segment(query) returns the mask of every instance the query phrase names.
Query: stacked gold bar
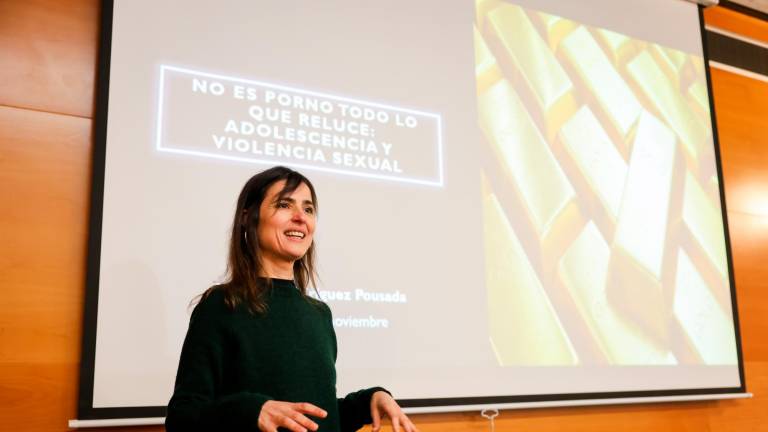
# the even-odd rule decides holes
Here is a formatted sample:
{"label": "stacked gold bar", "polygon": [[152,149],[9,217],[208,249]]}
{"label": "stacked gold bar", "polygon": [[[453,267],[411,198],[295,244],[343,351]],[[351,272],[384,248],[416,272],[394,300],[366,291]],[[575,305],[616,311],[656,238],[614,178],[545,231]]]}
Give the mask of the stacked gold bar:
{"label": "stacked gold bar", "polygon": [[562,41],[561,52],[566,61],[570,64],[574,73],[583,83],[595,100],[597,109],[596,113],[604,118],[602,124],[606,125],[620,153],[625,156],[629,155],[628,140],[641,111],[641,106],[629,87],[611,63],[594,38],[585,27],[580,27]]}
{"label": "stacked gold bar", "polygon": [[687,96],[690,104],[694,111],[699,117],[700,120],[704,123],[705,127],[709,128],[711,119],[710,112],[708,92],[706,82],[703,80],[698,80],[692,83],[687,92]]}
{"label": "stacked gold bar", "polygon": [[[610,30],[590,27],[541,11],[527,10],[500,0],[477,0],[474,36],[479,122],[486,141],[481,155],[491,341],[500,365],[559,364],[735,364],[728,273],[720,205],[720,192],[714,157],[705,64],[700,57],[623,35]],[[544,336],[546,348],[528,331],[531,327]],[[712,322],[701,322],[702,314],[715,314]]]}
{"label": "stacked gold bar", "polygon": [[627,320],[609,303],[605,292],[611,252],[609,247],[594,224],[589,222],[561,259],[557,269],[557,280],[572,297],[581,315],[586,322],[591,335],[598,343],[600,350],[607,362],[612,364],[635,365],[662,364],[675,364],[675,358],[665,345],[647,336],[643,330]]}
{"label": "stacked gold bar", "polygon": [[676,202],[680,200],[683,179],[681,165],[674,134],[661,122],[652,115],[644,111],[640,118],[631,156],[616,230],[612,246],[608,295],[611,303],[634,320],[647,332],[665,344],[668,339],[668,321],[670,317],[671,284],[664,284],[669,259],[664,260],[671,246],[668,220]]}
{"label": "stacked gold bar", "polygon": [[652,44],[649,48],[649,53],[653,56],[660,68],[668,78],[670,82],[674,84],[679,91],[684,88],[687,88],[687,84],[691,81],[694,72],[690,63],[687,55],[681,51],[662,47],[656,44]]}
{"label": "stacked gold bar", "polygon": [[660,67],[648,52],[643,52],[627,65],[629,74],[636,84],[638,92],[642,93],[652,107],[665,121],[681,140],[686,156],[688,169],[693,172],[700,179],[706,179],[713,174],[714,166],[711,162],[713,158],[713,145],[711,139],[711,135],[702,123],[698,120],[683,96],[677,86],[672,84]]}
{"label": "stacked gold bar", "polygon": [[533,12],[531,15],[534,22],[544,36],[552,52],[556,52],[562,39],[579,26],[573,21],[557,16],[541,12]]}
{"label": "stacked gold bar", "polygon": [[682,213],[683,237],[683,244],[690,257],[694,258],[707,283],[714,291],[713,293],[724,308],[730,308],[730,293],[728,289],[728,273],[723,225],[720,206],[715,207],[707,194],[689,172],[686,176]]}
{"label": "stacked gold bar", "polygon": [[505,188],[513,192],[509,198],[520,212],[515,216],[521,225],[521,234],[530,258],[538,268],[544,269],[553,267],[555,260],[575,236],[583,222],[577,205],[575,192],[556,160],[545,140],[528,114],[518,96],[507,81],[500,81],[480,97],[479,107],[482,127],[502,167]]}
{"label": "stacked gold bar", "polygon": [[508,77],[517,82],[523,98],[532,102],[536,108],[531,114],[541,128],[545,137],[552,138],[563,123],[577,108],[574,97],[572,83],[521,7],[503,4],[488,13],[488,30],[497,42],[498,50],[497,57]]}
{"label": "stacked gold bar", "polygon": [[641,44],[624,35],[605,29],[598,29],[594,32],[597,38],[613,65],[617,68],[619,68],[626,64],[641,48]]}
{"label": "stacked gold bar", "polygon": [[577,357],[556,312],[495,196],[486,192],[484,198],[484,216],[488,301],[491,342],[500,365],[571,365],[577,363]]}
{"label": "stacked gold bar", "polygon": [[705,189],[711,203],[716,206],[720,207],[719,203],[721,202],[720,191],[720,187],[717,174],[713,174],[705,184]]}
{"label": "stacked gold bar", "polygon": [[501,79],[501,72],[495,58],[480,34],[476,28],[473,28],[476,58],[476,62],[475,71],[477,87],[477,92],[481,93],[485,91],[491,86]]}
{"label": "stacked gold bar", "polygon": [[700,362],[707,364],[736,364],[735,336],[730,308],[724,310],[718,302],[690,259],[684,251],[680,250],[678,254],[676,289],[674,300],[674,315],[681,326],[688,341],[697,355]]}
{"label": "stacked gold bar", "polygon": [[475,11],[476,15],[475,24],[479,31],[484,32],[487,21],[486,19],[488,12],[499,6],[505,3],[501,0],[476,0],[475,7]]}
{"label": "stacked gold bar", "polygon": [[626,163],[588,106],[583,106],[561,129],[559,135],[563,156],[558,158],[579,192],[579,198],[584,204],[606,238],[612,239],[619,212],[627,169]]}

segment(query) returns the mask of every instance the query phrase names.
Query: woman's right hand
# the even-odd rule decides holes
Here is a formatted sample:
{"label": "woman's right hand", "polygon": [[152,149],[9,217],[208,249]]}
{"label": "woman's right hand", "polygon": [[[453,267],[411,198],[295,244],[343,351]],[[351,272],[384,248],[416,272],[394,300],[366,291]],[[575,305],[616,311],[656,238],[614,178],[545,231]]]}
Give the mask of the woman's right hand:
{"label": "woman's right hand", "polygon": [[306,402],[297,403],[269,400],[263,404],[258,419],[258,427],[263,432],[276,432],[278,427],[282,427],[290,430],[294,432],[300,432],[315,431],[319,428],[317,424],[304,415],[306,414],[323,419],[327,416],[327,412],[316,406]]}

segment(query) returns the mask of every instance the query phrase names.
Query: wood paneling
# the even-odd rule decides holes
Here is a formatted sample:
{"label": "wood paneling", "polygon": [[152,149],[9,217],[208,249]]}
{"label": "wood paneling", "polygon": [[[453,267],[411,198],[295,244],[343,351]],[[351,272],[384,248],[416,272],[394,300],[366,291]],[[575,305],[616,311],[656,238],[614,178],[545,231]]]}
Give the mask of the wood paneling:
{"label": "wood paneling", "polygon": [[768,255],[768,139],[768,83],[748,78],[711,67],[712,78],[724,178],[723,182],[728,214],[740,317],[745,358],[752,360],[768,361],[768,340],[764,336],[768,331]]}
{"label": "wood paneling", "polygon": [[746,361],[745,366],[745,373],[747,380],[748,391],[754,393],[754,398],[745,400],[721,402],[708,411],[709,431],[768,431],[768,398],[768,361]]}
{"label": "wood paneling", "polygon": [[751,79],[715,68],[711,68],[721,151],[727,207],[729,211],[735,211],[759,215],[768,216],[768,157],[766,135],[768,128],[768,83]]}
{"label": "wood paneling", "polygon": [[0,310],[0,362],[75,362],[79,360],[79,348],[87,233],[88,188],[90,183],[90,136],[91,120],[82,118],[0,106],[0,229],[2,244],[0,251],[0,282],[4,290]]}
{"label": "wood paneling", "polygon": [[[6,431],[45,432],[66,430],[66,418],[71,417],[76,407],[76,399],[72,392],[77,388],[78,368],[78,361],[63,363],[56,362],[42,363],[18,363],[2,361],[0,365],[0,429]],[[23,349],[23,345],[16,345],[18,349]]]}
{"label": "wood paneling", "polygon": [[99,19],[99,0],[76,0],[68,1],[46,0],[0,0],[0,105],[12,106],[87,117],[92,117]]}
{"label": "wood paneling", "polygon": [[768,43],[768,22],[722,7],[718,6],[704,9],[705,19],[707,25],[715,26],[725,30],[763,42]]}
{"label": "wood paneling", "polygon": [[[98,0],[78,0],[73,2],[0,0],[0,245],[0,426],[1,430],[64,431],[68,419],[76,418],[76,410],[90,176],[90,137],[98,21]],[[768,430],[768,348],[768,265],[768,208],[759,201],[767,195],[768,137],[768,84],[713,69],[713,81],[719,122],[735,271],[744,342],[748,389],[758,395],[753,400],[505,411],[496,422],[497,430],[578,431],[729,431]],[[422,432],[488,431],[488,422],[476,413],[414,415]],[[705,13],[710,23],[768,41],[767,24],[714,7]],[[162,426],[126,429],[132,432],[162,431]],[[45,111],[69,114],[59,115],[35,111]],[[127,430],[101,428],[94,431]]]}
{"label": "wood paneling", "polygon": [[768,217],[734,212],[728,212],[732,251],[743,351],[745,358],[751,360],[768,361],[768,338],[764,335],[768,334],[768,275],[768,221]]}

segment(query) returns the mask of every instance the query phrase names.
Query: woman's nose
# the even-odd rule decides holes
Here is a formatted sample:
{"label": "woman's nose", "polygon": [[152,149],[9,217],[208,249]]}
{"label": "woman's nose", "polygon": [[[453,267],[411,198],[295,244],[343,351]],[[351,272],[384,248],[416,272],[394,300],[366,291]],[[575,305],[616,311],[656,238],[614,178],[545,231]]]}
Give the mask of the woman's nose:
{"label": "woman's nose", "polygon": [[302,209],[297,209],[293,212],[292,219],[292,220],[297,221],[301,221],[301,222],[305,221],[306,217],[306,215]]}

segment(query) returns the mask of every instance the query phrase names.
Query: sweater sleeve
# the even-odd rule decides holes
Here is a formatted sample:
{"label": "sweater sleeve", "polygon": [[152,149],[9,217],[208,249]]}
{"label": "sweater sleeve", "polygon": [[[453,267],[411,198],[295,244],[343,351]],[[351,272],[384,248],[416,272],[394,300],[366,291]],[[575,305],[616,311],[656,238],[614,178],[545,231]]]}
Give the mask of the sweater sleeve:
{"label": "sweater sleeve", "polygon": [[378,391],[390,392],[385,389],[380,387],[374,387],[372,388],[360,390],[349,394],[342,399],[338,399],[338,405],[341,428],[341,432],[353,432],[358,430],[365,425],[372,422],[370,402],[373,394]]}
{"label": "sweater sleeve", "polygon": [[224,430],[239,431],[258,431],[258,419],[262,405],[271,398],[267,395],[251,392],[242,392],[221,396],[223,378],[225,373],[226,332],[216,306],[211,304],[213,299],[209,298],[197,305],[190,320],[189,328],[183,344],[173,395],[169,402],[165,424],[167,432]]}

